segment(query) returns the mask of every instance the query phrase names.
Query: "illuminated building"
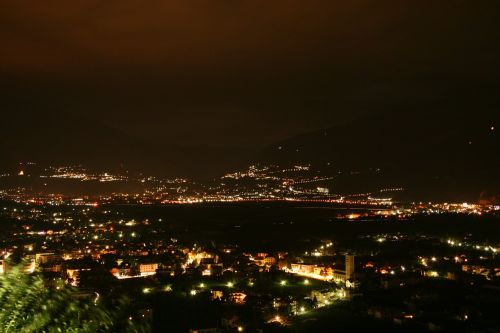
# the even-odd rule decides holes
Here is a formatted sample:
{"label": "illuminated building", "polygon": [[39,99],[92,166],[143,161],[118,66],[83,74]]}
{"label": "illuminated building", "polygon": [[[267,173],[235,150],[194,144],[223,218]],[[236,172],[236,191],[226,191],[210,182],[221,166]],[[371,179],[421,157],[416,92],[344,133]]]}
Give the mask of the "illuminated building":
{"label": "illuminated building", "polygon": [[245,293],[239,292],[234,292],[229,294],[229,299],[231,303],[238,304],[245,304],[245,300],[247,296]]}
{"label": "illuminated building", "polygon": [[62,257],[53,253],[37,253],[35,256],[35,260],[37,265],[52,263],[61,261],[62,259]]}
{"label": "illuminated building", "polygon": [[254,263],[258,266],[271,266],[275,264],[276,262],[276,258],[268,256],[267,256],[263,258],[258,258],[254,259]]}
{"label": "illuminated building", "polygon": [[351,254],[347,254],[345,257],[345,270],[346,280],[350,280],[354,278],[355,270],[355,256]]}
{"label": "illuminated building", "polygon": [[156,274],[156,272],[158,268],[158,263],[149,263],[145,264],[140,264],[139,267],[139,271],[141,276],[147,276]]}

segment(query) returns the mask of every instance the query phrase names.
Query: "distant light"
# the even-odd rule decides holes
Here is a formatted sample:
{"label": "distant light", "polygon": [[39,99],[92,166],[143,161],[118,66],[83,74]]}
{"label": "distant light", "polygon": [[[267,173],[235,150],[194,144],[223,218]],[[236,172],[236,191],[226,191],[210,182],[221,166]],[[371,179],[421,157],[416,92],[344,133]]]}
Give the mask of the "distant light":
{"label": "distant light", "polygon": [[239,331],[237,332],[243,332],[244,330],[245,329],[241,326],[238,326],[237,330]]}
{"label": "distant light", "polygon": [[226,286],[230,288],[234,287],[234,283],[233,282],[229,282],[225,285],[228,285]]}
{"label": "distant light", "polygon": [[310,283],[308,279],[306,279],[305,281],[304,279],[304,284],[306,285],[310,285],[308,284]]}
{"label": "distant light", "polygon": [[197,293],[197,291],[193,289],[193,290],[190,291],[190,295],[193,296],[195,296]]}
{"label": "distant light", "polygon": [[20,176],[24,176],[25,174],[23,170],[22,170],[17,174]]}
{"label": "distant light", "polygon": [[151,289],[149,288],[144,288],[143,291],[144,294],[147,294],[151,292]]}
{"label": "distant light", "polygon": [[205,284],[204,283],[200,283],[199,286],[201,288],[205,288]]}
{"label": "distant light", "polygon": [[287,283],[287,281],[286,280],[282,280],[280,283],[281,286],[285,286]]}
{"label": "distant light", "polygon": [[304,313],[305,311],[305,307],[301,307],[300,310],[301,313]]}

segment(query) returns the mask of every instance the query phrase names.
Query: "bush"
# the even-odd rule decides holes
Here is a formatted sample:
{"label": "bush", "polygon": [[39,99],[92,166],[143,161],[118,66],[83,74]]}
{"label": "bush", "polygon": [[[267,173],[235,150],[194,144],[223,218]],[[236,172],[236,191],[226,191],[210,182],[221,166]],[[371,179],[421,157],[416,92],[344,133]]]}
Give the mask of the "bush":
{"label": "bush", "polygon": [[12,267],[6,274],[0,274],[0,333],[50,333],[54,332],[75,333],[138,332],[149,332],[147,325],[138,325],[131,322],[125,312],[127,301],[122,299],[113,307],[107,307],[100,303],[96,303],[91,299],[76,299],[74,290],[60,281],[55,281],[54,285],[48,287],[42,277],[37,274],[24,274],[23,269],[21,265]]}

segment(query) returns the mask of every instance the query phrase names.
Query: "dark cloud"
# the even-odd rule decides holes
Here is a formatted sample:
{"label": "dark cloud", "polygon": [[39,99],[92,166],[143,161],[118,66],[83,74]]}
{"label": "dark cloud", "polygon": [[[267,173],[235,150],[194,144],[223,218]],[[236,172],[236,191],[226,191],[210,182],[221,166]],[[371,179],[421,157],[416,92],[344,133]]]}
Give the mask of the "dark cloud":
{"label": "dark cloud", "polygon": [[258,146],[301,133],[390,108],[414,114],[418,109],[439,106],[441,110],[451,112],[471,112],[460,105],[472,105],[486,109],[498,104],[500,46],[498,42],[499,6],[497,1],[420,1],[410,2],[390,0],[308,1],[136,1],[17,1],[7,0],[0,5],[0,70],[4,112],[22,112],[30,122],[30,115],[56,111],[87,118],[135,136],[179,144],[202,144]]}

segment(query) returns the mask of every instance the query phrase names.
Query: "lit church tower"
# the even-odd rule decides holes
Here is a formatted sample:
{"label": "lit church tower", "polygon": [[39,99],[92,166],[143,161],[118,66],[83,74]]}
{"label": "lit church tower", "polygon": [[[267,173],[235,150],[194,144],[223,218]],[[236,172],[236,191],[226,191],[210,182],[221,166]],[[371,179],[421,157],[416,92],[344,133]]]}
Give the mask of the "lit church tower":
{"label": "lit church tower", "polygon": [[346,280],[350,280],[354,278],[355,270],[355,256],[351,254],[346,254],[345,259],[345,270]]}

